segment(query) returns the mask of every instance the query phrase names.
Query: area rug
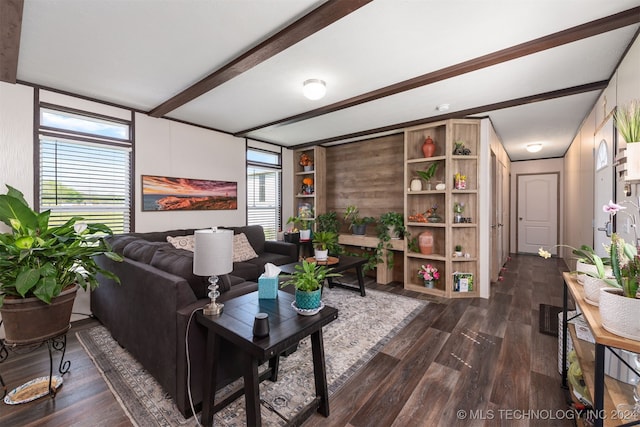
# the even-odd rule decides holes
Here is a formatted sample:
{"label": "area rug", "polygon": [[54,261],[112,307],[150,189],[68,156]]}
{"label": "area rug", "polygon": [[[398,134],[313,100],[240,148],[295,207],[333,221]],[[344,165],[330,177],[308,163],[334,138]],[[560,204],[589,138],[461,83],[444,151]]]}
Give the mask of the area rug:
{"label": "area rug", "polygon": [[[367,289],[367,297],[361,297],[358,292],[335,288],[331,289],[325,288],[323,292],[323,302],[340,310],[338,319],[325,327],[323,332],[329,394],[334,394],[352,375],[372,358],[379,350],[423,309],[427,302],[384,292]],[[195,418],[185,419],[172,401],[152,377],[123,349],[113,339],[102,325],[77,333],[78,339],[105,379],[110,388],[135,426],[187,426],[198,425]],[[263,402],[261,412],[264,425],[274,426],[287,424],[278,414],[290,419],[315,397],[310,339],[301,341],[297,351],[286,357],[281,358],[278,381],[274,383],[266,380],[260,384],[260,395]],[[246,422],[244,397],[242,396],[215,415],[214,424],[220,426],[244,426]]]}
{"label": "area rug", "polygon": [[557,337],[558,335],[558,313],[562,312],[563,308],[555,306],[544,304],[539,304],[539,331],[540,333]]}

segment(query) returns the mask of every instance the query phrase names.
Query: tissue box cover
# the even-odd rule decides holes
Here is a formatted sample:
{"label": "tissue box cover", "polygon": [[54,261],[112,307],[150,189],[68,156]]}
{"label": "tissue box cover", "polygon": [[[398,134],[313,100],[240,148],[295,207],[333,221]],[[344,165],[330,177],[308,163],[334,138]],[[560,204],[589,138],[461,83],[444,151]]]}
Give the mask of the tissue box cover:
{"label": "tissue box cover", "polygon": [[259,299],[277,299],[278,291],[278,283],[279,285],[278,277],[265,277],[263,273],[258,279],[258,289]]}

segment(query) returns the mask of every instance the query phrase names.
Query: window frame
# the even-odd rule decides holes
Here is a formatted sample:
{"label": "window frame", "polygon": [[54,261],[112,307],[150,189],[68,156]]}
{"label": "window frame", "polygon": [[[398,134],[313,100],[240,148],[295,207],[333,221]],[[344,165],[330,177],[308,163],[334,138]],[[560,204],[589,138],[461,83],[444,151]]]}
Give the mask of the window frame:
{"label": "window frame", "polygon": [[[135,230],[136,205],[135,196],[135,115],[132,110],[127,110],[132,118],[129,120],[51,103],[39,101],[39,91],[36,89],[34,99],[34,131],[33,135],[34,141],[34,151],[33,155],[34,161],[34,210],[40,212],[41,203],[40,190],[42,181],[41,170],[41,137],[82,142],[129,149],[129,186],[128,190],[129,208],[129,229],[124,232],[131,232]],[[100,120],[127,125],[129,129],[129,139],[125,139],[48,126],[41,126],[42,113],[44,109]]]}

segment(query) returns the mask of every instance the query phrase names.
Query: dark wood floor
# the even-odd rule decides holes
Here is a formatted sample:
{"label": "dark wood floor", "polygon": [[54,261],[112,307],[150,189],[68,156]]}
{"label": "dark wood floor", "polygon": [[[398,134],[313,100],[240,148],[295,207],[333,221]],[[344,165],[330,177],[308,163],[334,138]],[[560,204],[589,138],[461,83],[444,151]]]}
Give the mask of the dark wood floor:
{"label": "dark wood floor", "polygon": [[[566,270],[561,260],[544,260],[537,256],[514,256],[505,266],[502,280],[491,285],[491,299],[469,299],[441,300],[404,290],[398,285],[374,285],[369,287],[428,300],[432,303],[331,398],[331,415],[328,419],[315,414],[304,426],[352,426],[356,427],[387,426],[572,426],[573,421],[559,419],[557,411],[568,409],[557,369],[557,338],[538,333],[538,311],[540,303],[562,306],[562,271]],[[71,370],[64,378],[64,385],[55,399],[45,398],[27,404],[11,406],[0,403],[0,426],[127,426],[131,424],[93,364],[77,341],[73,332],[95,325],[96,320],[75,322],[70,333],[66,358],[72,362]],[[0,371],[9,389],[48,372],[48,354],[45,348],[25,355],[12,354],[0,367]]]}

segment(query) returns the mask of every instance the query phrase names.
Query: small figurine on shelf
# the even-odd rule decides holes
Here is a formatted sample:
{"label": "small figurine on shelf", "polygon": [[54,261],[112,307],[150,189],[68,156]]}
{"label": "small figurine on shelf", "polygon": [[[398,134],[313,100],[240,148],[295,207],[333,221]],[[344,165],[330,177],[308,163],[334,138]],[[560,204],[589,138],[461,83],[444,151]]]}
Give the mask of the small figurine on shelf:
{"label": "small figurine on shelf", "polygon": [[466,188],[466,175],[463,175],[459,173],[456,173],[454,177],[454,189],[459,190],[467,189]]}
{"label": "small figurine on shelf", "polygon": [[455,141],[454,144],[453,155],[469,155],[471,154],[471,150],[465,147],[463,142],[461,141]]}
{"label": "small figurine on shelf", "polygon": [[304,171],[311,171],[313,167],[313,161],[311,157],[307,154],[303,152],[300,156],[300,159],[299,164],[303,167]]}
{"label": "small figurine on shelf", "polygon": [[313,179],[310,177],[305,177],[302,181],[302,194],[309,195],[313,194],[314,191],[313,186]]}

